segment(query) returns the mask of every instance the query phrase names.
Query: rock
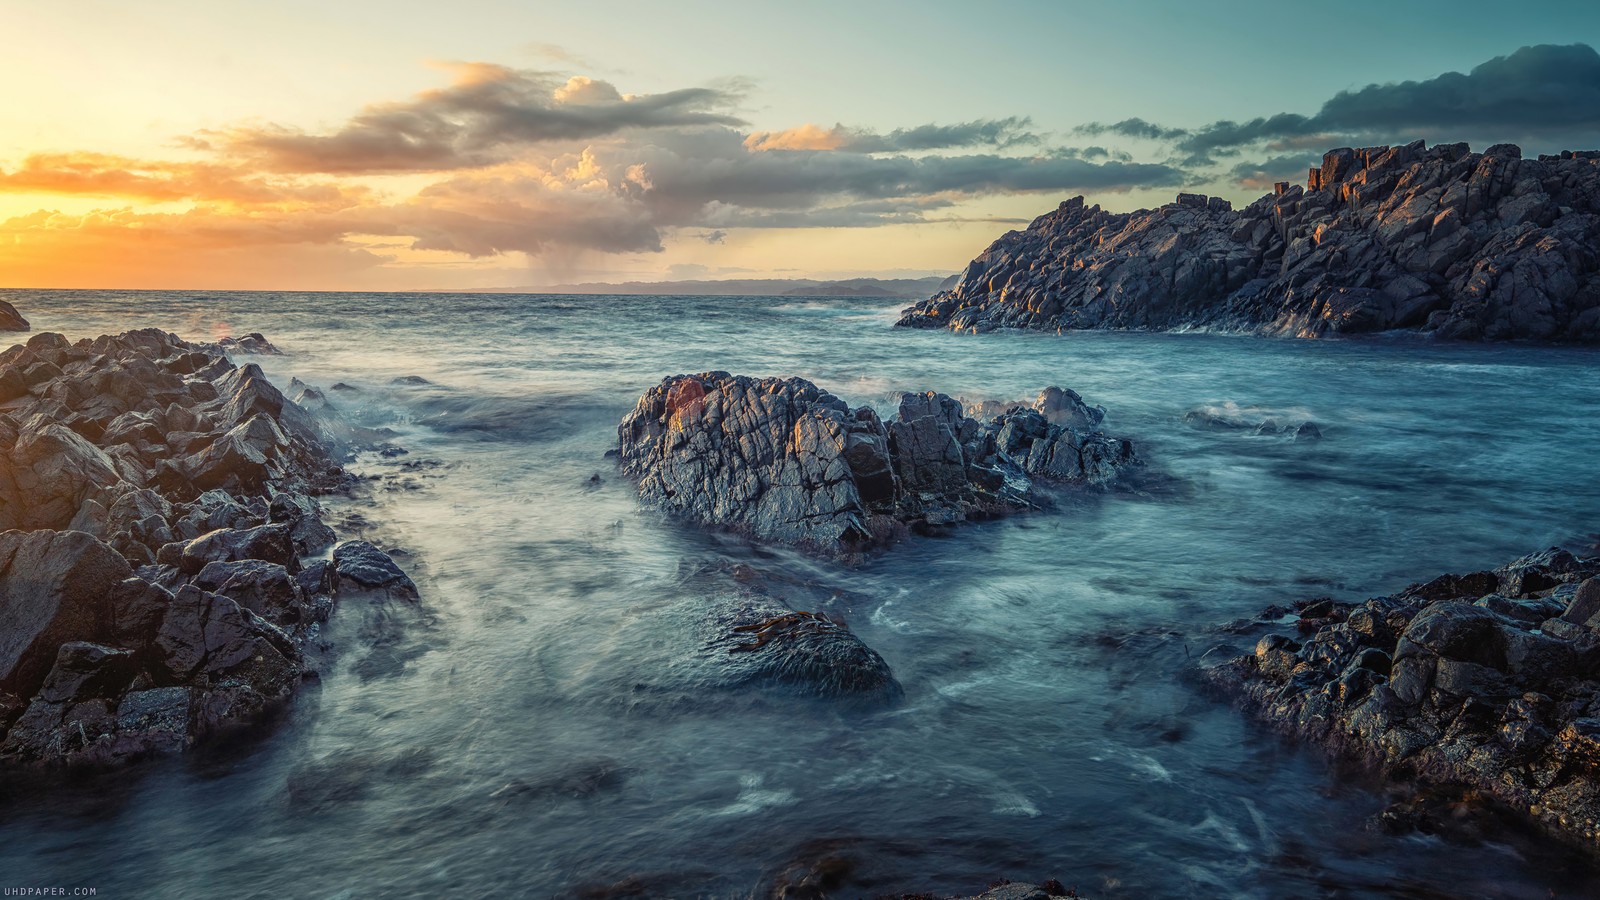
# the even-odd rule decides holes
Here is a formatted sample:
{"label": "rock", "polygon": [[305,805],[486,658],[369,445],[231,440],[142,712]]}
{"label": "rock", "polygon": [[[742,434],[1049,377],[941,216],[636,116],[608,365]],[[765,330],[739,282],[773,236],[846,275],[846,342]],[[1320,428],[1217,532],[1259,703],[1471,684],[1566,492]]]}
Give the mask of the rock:
{"label": "rock", "polygon": [[366,541],[352,540],[335,545],[332,556],[336,590],[380,590],[415,599],[417,595],[416,585],[394,562],[390,556]]}
{"label": "rock", "polygon": [[1284,187],[1235,212],[1215,199],[1187,193],[1157,209],[1114,215],[1075,197],[1020,231],[1008,232],[969,265],[955,286],[905,310],[898,325],[976,332],[1018,328],[1058,331],[1085,329],[1209,329],[1304,337],[1407,329],[1462,340],[1600,341],[1600,256],[1591,251],[1600,240],[1600,169],[1586,156],[1571,153],[1524,161],[1515,145],[1496,145],[1477,155],[1458,144],[1427,147],[1420,140],[1404,146],[1332,149],[1312,171],[1307,190]]}
{"label": "rock", "polygon": [[[1040,411],[1017,411],[987,424],[966,416],[959,401],[938,393],[901,394],[894,417],[883,422],[871,408],[850,409],[843,401],[803,379],[759,379],[714,372],[670,377],[644,394],[618,428],[621,471],[636,482],[642,499],[692,521],[729,528],[759,538],[792,543],[830,553],[851,553],[890,542],[905,528],[929,528],[1033,508],[1032,483],[1021,464],[997,443],[997,433],[1017,438],[1006,446],[1020,449],[1023,428],[1056,443],[1061,451],[1039,454],[1039,476],[1065,482],[1102,483],[1135,461],[1131,444],[1052,425]],[[1090,420],[1097,414],[1072,393],[1047,391],[1043,398],[1060,418]],[[1050,468],[1045,457],[1062,463]]]}
{"label": "rock", "polygon": [[99,640],[110,633],[110,624],[105,602],[133,572],[127,562],[110,547],[88,535],[77,532],[36,531],[27,533],[11,531],[0,534],[0,688],[25,698],[35,693],[56,660],[60,646],[72,640]]}
{"label": "rock", "polygon": [[55,663],[39,690],[37,698],[48,703],[75,703],[97,698],[118,699],[133,678],[135,667],[132,651],[112,648],[88,642],[74,641],[63,644],[59,649]]}
{"label": "rock", "polygon": [[254,355],[281,355],[281,351],[269,342],[262,334],[252,332],[241,338],[225,337],[218,341],[217,346],[221,351],[228,353]]}
{"label": "rock", "polygon": [[0,300],[0,332],[26,332],[30,330],[30,324],[10,303]]}
{"label": "rock", "polygon": [[277,564],[291,572],[298,571],[298,561],[287,525],[274,524],[245,529],[218,529],[188,542],[181,547],[176,565],[183,573],[193,575],[199,573],[208,563],[246,560],[258,560]]}
{"label": "rock", "polygon": [[[323,553],[334,539],[309,495],[345,484],[315,421],[268,382],[257,366],[235,367],[222,352],[276,352],[259,334],[209,347],[149,329],[72,343],[57,334],[39,334],[0,353],[0,531],[0,554],[0,765],[115,766],[151,753],[180,752],[215,734],[259,721],[289,697],[307,670],[301,645],[328,646],[319,626],[332,609],[330,565],[324,559],[300,573],[300,556]],[[415,589],[403,575],[385,590],[415,601]]]}
{"label": "rock", "polygon": [[[1205,670],[1207,678],[1238,698],[1245,708],[1281,730],[1372,765],[1400,779],[1420,778],[1425,784],[1465,786],[1571,838],[1590,843],[1600,839],[1600,739],[1591,711],[1600,710],[1600,639],[1586,627],[1553,616],[1564,612],[1588,621],[1577,600],[1600,571],[1600,558],[1580,559],[1565,551],[1547,550],[1490,572],[1442,576],[1347,610],[1335,606],[1309,624],[1310,635],[1300,644],[1273,632],[1261,637],[1254,653]],[[1545,582],[1558,577],[1572,601],[1557,598]]]}
{"label": "rock", "polygon": [[64,529],[74,520],[85,501],[102,499],[121,480],[116,467],[101,449],[61,424],[40,422],[36,419],[25,426],[15,444],[0,461],[0,530]]}
{"label": "rock", "polygon": [[904,692],[882,657],[852,634],[842,620],[819,613],[795,610],[768,596],[745,590],[736,596],[705,601],[712,614],[707,622],[708,633],[704,651],[715,670],[712,681],[725,688],[764,685],[778,687],[802,696],[837,699],[846,698],[879,702],[898,702]]}

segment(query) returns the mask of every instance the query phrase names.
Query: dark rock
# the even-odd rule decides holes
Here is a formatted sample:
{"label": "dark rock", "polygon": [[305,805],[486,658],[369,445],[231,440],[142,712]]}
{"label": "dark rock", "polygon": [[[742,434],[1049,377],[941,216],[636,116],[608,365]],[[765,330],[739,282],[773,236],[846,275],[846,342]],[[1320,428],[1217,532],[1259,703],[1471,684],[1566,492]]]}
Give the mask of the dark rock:
{"label": "dark rock", "polygon": [[183,545],[177,565],[183,573],[193,575],[199,573],[208,563],[244,560],[257,560],[278,564],[291,572],[298,571],[298,559],[287,525],[275,524],[240,530],[220,529],[201,536]]}
{"label": "dark rock", "polygon": [[332,558],[336,590],[382,590],[397,595],[415,598],[418,593],[415,584],[394,562],[390,556],[366,541],[353,540],[340,543],[334,547]]}
{"label": "dark rock", "polygon": [[897,702],[904,692],[882,657],[849,631],[843,621],[820,613],[794,610],[772,598],[748,591],[733,597],[707,601],[713,616],[707,621],[710,632],[705,649],[717,671],[716,681],[725,687],[764,685],[780,687],[802,696],[863,699],[878,702]]}
{"label": "dark rock", "polygon": [[[1033,508],[1033,483],[1012,453],[1023,453],[1039,477],[1069,483],[1104,483],[1135,461],[1130,443],[1050,423],[1041,411],[1017,409],[987,424],[965,416],[959,402],[941,393],[901,394],[895,416],[884,422],[867,406],[852,410],[841,400],[802,379],[757,379],[716,372],[668,378],[645,394],[618,428],[622,472],[637,482],[642,499],[690,520],[830,552],[851,552],[892,541],[904,528],[928,528]],[[1060,418],[1087,421],[1104,414],[1067,391],[1048,392],[1040,399]],[[1035,456],[1032,447],[1037,440],[1045,441]]]}
{"label": "dark rock", "polygon": [[1284,187],[1235,212],[1222,203],[1189,193],[1160,208],[1113,215],[1076,197],[1022,229],[1002,236],[968,266],[955,286],[905,310],[898,325],[980,332],[998,329],[1209,329],[1307,337],[1394,330],[1423,331],[1446,339],[1600,342],[1600,214],[1600,166],[1576,153],[1525,160],[1514,145],[1496,145],[1477,155],[1458,144],[1427,148],[1420,141],[1402,146],[1331,150],[1312,171],[1308,190]]}
{"label": "dark rock", "polygon": [[14,306],[4,301],[0,301],[0,332],[26,332],[30,330],[30,323],[20,315]]}
{"label": "dark rock", "polygon": [[[268,382],[257,366],[235,367],[222,352],[276,352],[259,334],[211,346],[190,344],[164,332],[148,329],[73,343],[56,334],[40,334],[0,354],[0,530],[0,553],[0,764],[114,766],[150,753],[182,751],[217,733],[258,723],[287,699],[308,669],[300,646],[316,637],[319,651],[331,646],[319,627],[332,609],[332,567],[324,560],[300,574],[299,557],[324,552],[334,540],[309,495],[345,484],[316,421]],[[416,590],[405,580],[387,587],[414,603]]]}
{"label": "dark rock", "polygon": [[104,603],[133,572],[127,562],[110,547],[84,533],[41,531],[27,533],[12,531],[0,534],[0,688],[22,697],[33,695],[56,660],[59,646],[72,640],[99,640],[111,631]]}
{"label": "dark rock", "polygon": [[1489,572],[1442,576],[1392,596],[1370,599],[1345,615],[1316,619],[1310,637],[1299,645],[1280,633],[1262,636],[1255,653],[1206,670],[1206,677],[1240,699],[1244,706],[1276,727],[1405,779],[1416,777],[1428,784],[1463,786],[1586,844],[1600,839],[1600,731],[1591,715],[1600,700],[1600,639],[1586,627],[1553,616],[1574,608],[1542,584],[1555,578],[1568,598],[1586,596],[1583,585],[1600,572],[1600,558],[1584,559],[1551,549]]}

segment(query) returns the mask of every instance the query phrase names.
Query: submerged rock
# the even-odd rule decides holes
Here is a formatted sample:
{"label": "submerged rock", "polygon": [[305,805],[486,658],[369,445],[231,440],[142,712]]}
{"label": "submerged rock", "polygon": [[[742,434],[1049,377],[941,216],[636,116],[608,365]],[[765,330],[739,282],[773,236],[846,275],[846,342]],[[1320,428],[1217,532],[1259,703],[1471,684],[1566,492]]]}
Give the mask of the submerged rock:
{"label": "submerged rock", "polygon": [[855,636],[841,619],[822,613],[797,610],[765,594],[747,590],[708,600],[707,639],[705,650],[720,686],[729,688],[757,685],[775,686],[802,696],[839,699],[846,698],[888,702],[900,700],[904,691],[881,656]]}
{"label": "submerged rock", "polygon": [[1530,339],[1592,343],[1600,341],[1600,180],[1600,151],[1523,159],[1517,146],[1503,143],[1473,154],[1464,143],[1433,146],[1418,141],[1402,146],[1331,150],[1304,189],[1290,186],[1234,212],[1228,202],[1191,195],[1156,209],[1114,215],[1075,197],[1021,231],[1007,232],[968,266],[957,285],[905,310],[898,325],[978,332],[1000,328],[1181,330],[1197,328],[1307,337],[1404,329],[1465,340]]}
{"label": "submerged rock", "polygon": [[[1049,422],[1041,410],[1013,410],[986,424],[965,415],[959,402],[940,393],[901,394],[895,415],[885,422],[869,407],[854,408],[802,378],[760,379],[715,372],[669,377],[646,393],[618,428],[622,472],[637,482],[642,499],[696,522],[733,528],[760,538],[799,544],[834,553],[889,542],[904,528],[930,528],[1034,507],[1033,477],[1063,483],[1103,484],[1136,461],[1131,443]],[[1063,416],[1065,392],[1040,396],[1057,416]],[[1093,410],[1084,405],[1067,416],[1098,423]]]}
{"label": "submerged rock", "polygon": [[1466,786],[1592,848],[1600,841],[1600,623],[1592,614],[1600,602],[1600,558],[1581,559],[1555,548],[1489,572],[1445,576],[1354,605],[1324,600],[1300,606],[1297,634],[1267,633],[1252,652],[1206,671],[1207,678],[1239,699],[1247,709],[1282,730],[1370,764],[1395,777]]}

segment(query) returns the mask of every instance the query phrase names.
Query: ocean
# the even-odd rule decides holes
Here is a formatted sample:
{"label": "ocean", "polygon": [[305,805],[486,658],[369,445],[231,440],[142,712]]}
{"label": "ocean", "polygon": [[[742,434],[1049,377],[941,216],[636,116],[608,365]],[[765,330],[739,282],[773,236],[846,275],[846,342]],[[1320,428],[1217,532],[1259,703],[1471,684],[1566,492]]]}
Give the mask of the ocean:
{"label": "ocean", "polygon": [[[1300,598],[1363,599],[1445,572],[1487,569],[1552,545],[1593,546],[1600,513],[1600,350],[1431,343],[1411,338],[1303,341],[1206,334],[956,334],[891,328],[904,302],[875,299],[60,291],[0,290],[35,326],[76,338],[153,326],[196,341],[262,331],[285,355],[253,358],[280,387],[294,377],[322,389],[354,421],[391,430],[404,455],[361,454],[349,467],[370,479],[371,504],[333,503],[334,519],[392,549],[419,582],[429,615],[390,667],[356,666],[360,634],[265,735],[122,773],[41,787],[30,780],[0,783],[0,883],[93,885],[101,897],[637,896],[753,898],[810,876],[833,896],[974,893],[996,879],[1058,880],[1093,897],[1581,897],[1596,872],[1546,839],[1505,831],[1483,842],[1375,831],[1371,819],[1401,793],[1253,724],[1198,684],[1195,667],[1254,644],[1218,626]],[[969,401],[1030,399],[1048,384],[1071,388],[1108,410],[1104,430],[1133,440],[1148,469],[1139,491],[1071,491],[1050,511],[913,538],[855,567],[695,529],[643,508],[606,453],[638,395],[667,375],[707,371],[805,377],[852,403],[892,410],[899,391],[937,390]],[[711,690],[695,679],[697,566],[746,563],[824,605],[888,661],[907,693],[899,706],[867,710],[760,690]],[[1197,427],[1192,412],[1320,426],[1321,441]]]}

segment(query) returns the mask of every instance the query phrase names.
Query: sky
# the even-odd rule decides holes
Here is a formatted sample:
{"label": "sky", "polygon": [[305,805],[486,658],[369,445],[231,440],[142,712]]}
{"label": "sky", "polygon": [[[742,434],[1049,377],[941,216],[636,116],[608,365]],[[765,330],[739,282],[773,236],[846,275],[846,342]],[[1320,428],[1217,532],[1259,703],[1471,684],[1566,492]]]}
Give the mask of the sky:
{"label": "sky", "polygon": [[1379,3],[1157,2],[898,2],[726,3],[364,2],[0,1],[8,48],[0,57],[0,287],[343,290],[486,289],[591,281],[757,278],[909,277],[956,272],[997,236],[1079,194],[1115,212],[1159,205],[1188,190],[1248,203],[1278,180],[1302,181],[1325,149],[1413,141],[1519,142],[1528,154],[1600,146],[1600,4]]}

